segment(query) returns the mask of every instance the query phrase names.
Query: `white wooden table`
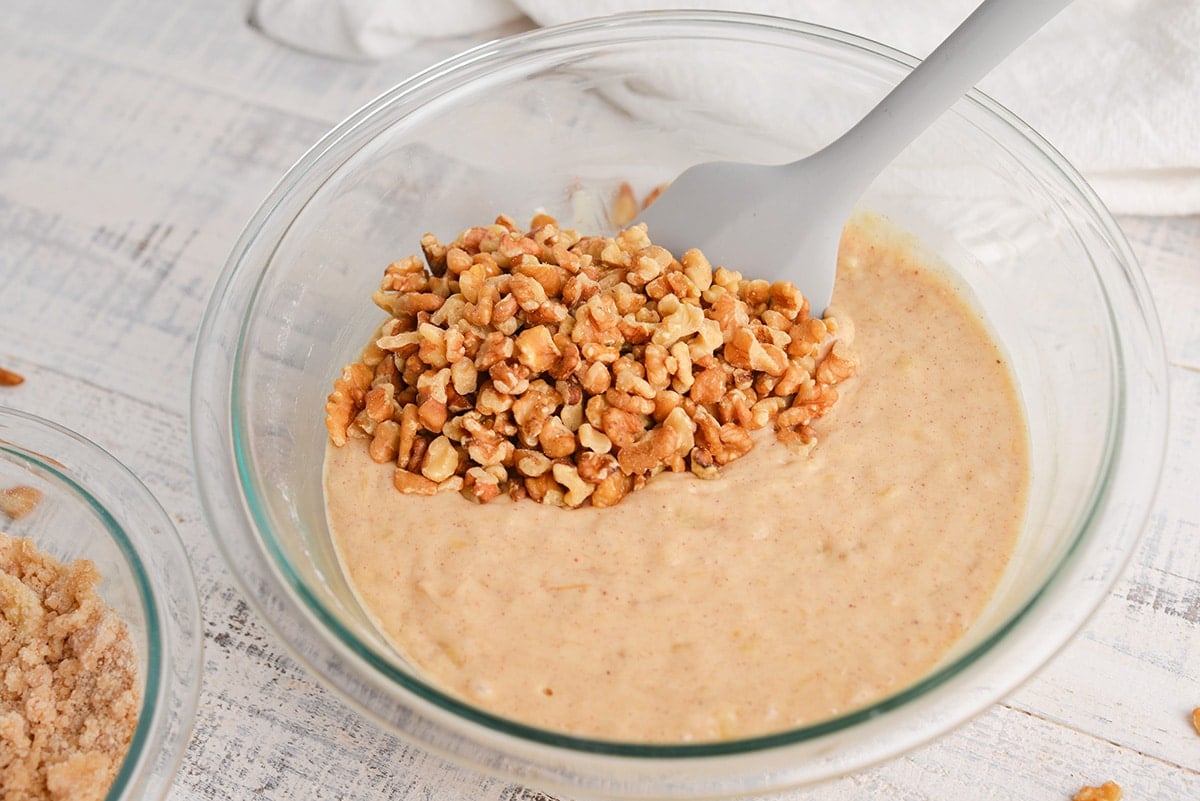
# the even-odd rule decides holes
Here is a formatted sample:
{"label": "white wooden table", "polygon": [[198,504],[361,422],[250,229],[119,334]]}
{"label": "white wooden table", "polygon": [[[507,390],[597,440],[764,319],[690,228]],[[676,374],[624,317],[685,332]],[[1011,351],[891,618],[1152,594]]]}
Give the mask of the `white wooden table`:
{"label": "white wooden table", "polygon": [[[244,24],[244,4],[185,0],[4,0],[0,15],[0,364],[27,376],[23,386],[0,390],[0,403],[45,415],[94,439],[135,470],[173,516],[193,561],[204,610],[205,679],[192,741],[174,785],[171,799],[533,799],[539,795],[453,767],[375,728],[313,682],[256,618],[235,588],[202,520],[191,477],[186,418],[193,335],[218,272],[242,225],[277,178],[319,135],[363,102],[417,70],[470,44],[463,41],[429,43],[393,62],[371,65],[337,62],[293,52],[264,39]],[[1083,633],[1032,682],[955,733],[883,766],[795,796],[807,799],[985,799],[1061,801],[1083,785],[1117,780],[1130,801],[1200,799],[1200,738],[1188,719],[1200,692],[1200,217],[1122,219],[1152,288],[1165,330],[1172,386],[1171,439],[1162,488],[1150,525],[1123,578]]]}

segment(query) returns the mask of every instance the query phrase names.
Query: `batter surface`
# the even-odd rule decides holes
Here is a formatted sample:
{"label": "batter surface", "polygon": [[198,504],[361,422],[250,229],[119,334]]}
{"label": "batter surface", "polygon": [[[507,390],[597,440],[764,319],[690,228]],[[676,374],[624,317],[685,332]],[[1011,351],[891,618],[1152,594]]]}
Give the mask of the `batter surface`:
{"label": "batter surface", "polygon": [[517,721],[575,735],[640,742],[690,742],[754,736],[823,720],[889,695],[925,675],[972,623],[993,592],[1012,551],[1024,512],[1029,470],[1024,418],[1008,369],[982,323],[942,277],[918,264],[906,249],[859,230],[846,236],[835,295],[839,319],[853,318],[861,367],[832,411],[814,426],[820,440],[810,455],[792,451],[764,430],[750,454],[724,467],[718,480],[702,481],[689,474],[661,474],[615,507],[568,509],[502,499],[476,506],[453,492],[429,497],[403,496],[392,488],[393,467],[372,462],[361,439],[326,451],[326,506],[335,544],[351,583],[385,635],[432,683],[468,702]]}

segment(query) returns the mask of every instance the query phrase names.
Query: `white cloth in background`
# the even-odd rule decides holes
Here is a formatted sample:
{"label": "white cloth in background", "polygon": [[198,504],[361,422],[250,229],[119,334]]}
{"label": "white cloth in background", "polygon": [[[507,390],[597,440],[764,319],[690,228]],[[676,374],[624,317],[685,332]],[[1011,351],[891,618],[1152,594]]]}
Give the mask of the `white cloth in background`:
{"label": "white cloth in background", "polygon": [[[1200,3],[1195,0],[1077,0],[981,82],[981,88],[1015,112],[1059,149],[1085,176],[1114,212],[1129,214],[1200,214]],[[430,0],[258,0],[254,19],[267,34],[304,49],[345,57],[382,58],[402,51],[417,40],[477,33],[525,14],[542,26],[612,13],[665,8],[732,8],[803,20],[852,32],[920,56],[928,54],[977,4],[978,0],[917,0],[885,4],[869,0],[682,0],[467,0],[439,4]]]}
{"label": "white cloth in background", "polygon": [[421,40],[463,36],[490,29],[522,17],[521,11],[509,0],[255,0],[250,20],[269,36],[297,48],[321,54],[350,59],[382,59],[402,52]]}

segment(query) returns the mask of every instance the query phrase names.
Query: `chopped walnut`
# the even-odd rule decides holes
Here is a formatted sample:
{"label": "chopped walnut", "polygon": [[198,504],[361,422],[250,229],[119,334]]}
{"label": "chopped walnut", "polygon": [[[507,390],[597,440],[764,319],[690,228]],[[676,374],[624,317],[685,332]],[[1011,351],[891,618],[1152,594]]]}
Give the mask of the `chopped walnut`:
{"label": "chopped walnut", "polygon": [[433,495],[437,492],[437,483],[422,475],[403,469],[397,469],[394,475],[393,482],[396,489],[404,494]]}
{"label": "chopped walnut", "polygon": [[0,367],[0,386],[16,386],[22,384],[25,380],[23,376],[15,372]]}
{"label": "chopped walnut", "polygon": [[1123,793],[1119,785],[1111,781],[1109,781],[1100,786],[1083,786],[1073,797],[1073,801],[1121,801]]}
{"label": "chopped walnut", "polygon": [[10,518],[16,520],[22,519],[32,513],[42,498],[42,492],[34,487],[21,485],[0,490],[0,510]]}
{"label": "chopped walnut", "polygon": [[[613,505],[664,469],[709,479],[753,447],[752,431],[772,424],[778,440],[805,451],[813,446],[812,422],[828,412],[838,398],[837,385],[854,375],[858,360],[838,338],[836,320],[809,317],[809,304],[791,283],[748,280],[734,270],[712,265],[698,249],[687,250],[679,259],[650,241],[645,225],[632,225],[611,238],[583,237],[540,213],[523,234],[509,218],[466,230],[448,244],[427,233],[420,242],[426,266],[413,255],[388,266],[373,300],[390,315],[357,362],[346,366],[328,398],[326,423],[332,443],[340,447],[350,438],[368,439],[371,459],[396,465],[394,484],[400,492],[428,495],[453,489],[480,503],[506,495],[567,507]],[[629,186],[623,186],[615,202],[613,217],[627,224],[640,210]]]}

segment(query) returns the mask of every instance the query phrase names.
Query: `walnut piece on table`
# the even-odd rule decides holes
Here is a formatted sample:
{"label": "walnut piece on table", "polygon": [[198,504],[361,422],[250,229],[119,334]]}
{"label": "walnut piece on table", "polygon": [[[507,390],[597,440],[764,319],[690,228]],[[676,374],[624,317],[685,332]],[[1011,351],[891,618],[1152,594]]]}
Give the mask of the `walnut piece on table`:
{"label": "walnut piece on table", "polygon": [[4,368],[0,366],[0,386],[5,386],[9,387],[19,385],[23,383],[25,379],[22,375]]}
{"label": "walnut piece on table", "polygon": [[1080,789],[1073,797],[1073,801],[1121,801],[1123,793],[1120,787],[1116,782],[1108,781],[1099,786],[1086,786]]}

